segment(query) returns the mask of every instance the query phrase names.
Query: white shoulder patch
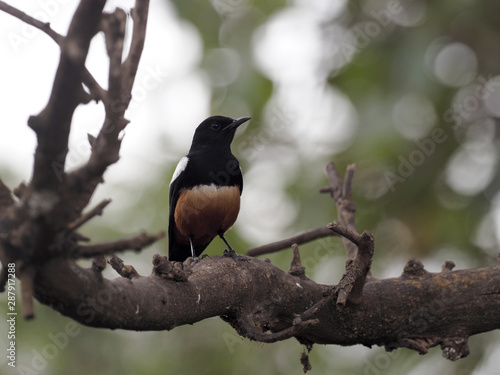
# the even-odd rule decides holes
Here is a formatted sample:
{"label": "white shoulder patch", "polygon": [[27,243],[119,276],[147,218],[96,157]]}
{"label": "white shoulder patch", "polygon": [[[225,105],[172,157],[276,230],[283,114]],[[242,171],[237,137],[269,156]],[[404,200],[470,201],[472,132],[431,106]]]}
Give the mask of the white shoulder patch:
{"label": "white shoulder patch", "polygon": [[189,160],[187,156],[182,157],[177,165],[171,180],[170,185],[174,182],[185,169],[187,165]]}

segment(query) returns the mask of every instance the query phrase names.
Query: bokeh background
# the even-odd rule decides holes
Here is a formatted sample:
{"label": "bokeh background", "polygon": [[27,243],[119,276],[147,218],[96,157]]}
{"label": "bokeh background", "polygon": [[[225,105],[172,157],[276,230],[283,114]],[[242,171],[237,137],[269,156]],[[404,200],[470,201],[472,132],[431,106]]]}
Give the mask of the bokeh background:
{"label": "bokeh background", "polygon": [[[494,265],[499,251],[500,227],[499,119],[500,115],[500,4],[497,0],[438,2],[419,0],[291,0],[287,1],[245,0],[160,0],[152,1],[145,48],[133,94],[120,161],[108,170],[92,204],[109,197],[114,200],[103,216],[92,221],[82,230],[95,241],[108,241],[140,232],[166,230],[168,219],[168,185],[177,161],[187,152],[195,127],[208,115],[250,116],[254,119],[239,130],[232,148],[242,165],[245,181],[240,217],[227,239],[240,251],[331,222],[337,216],[332,200],[317,191],[327,183],[322,170],[332,159],[342,172],[348,163],[357,163],[354,191],[358,229],[371,231],[377,240],[373,269],[375,277],[398,277],[408,259],[419,258],[430,272],[439,272],[443,261],[453,260],[459,269]],[[17,369],[7,368],[5,355],[0,356],[0,373],[22,374],[301,374],[299,356],[303,348],[293,340],[263,346],[243,339],[217,317],[168,332],[126,332],[83,327],[37,303],[35,321],[17,323]],[[36,138],[25,122],[31,114],[37,114],[47,102],[58,60],[58,48],[46,35],[0,12],[0,101],[1,105],[0,176],[10,188],[30,179]],[[470,338],[471,356],[454,363],[444,360],[438,347],[424,357],[403,348],[387,354],[382,348],[315,346],[311,354],[312,374],[497,374],[500,351],[500,334],[494,331]],[[320,283],[335,283],[341,275],[346,258],[339,239],[324,239],[300,247],[308,276]],[[87,133],[96,135],[104,117],[101,103],[78,107],[70,138],[69,169],[82,164],[90,154]],[[61,0],[9,2],[65,34],[76,4]],[[106,87],[107,63],[102,35],[93,40],[87,66],[98,81]],[[166,254],[165,239],[139,254],[123,254],[124,260],[144,275],[150,274],[152,254]],[[270,256],[273,263],[286,270],[292,257],[289,250]],[[133,7],[133,1],[108,1],[107,9]],[[218,255],[224,246],[216,239],[207,252]],[[0,310],[6,310],[6,296],[1,295]],[[7,332],[6,320],[0,319],[1,332]],[[116,277],[108,268],[105,276]]]}

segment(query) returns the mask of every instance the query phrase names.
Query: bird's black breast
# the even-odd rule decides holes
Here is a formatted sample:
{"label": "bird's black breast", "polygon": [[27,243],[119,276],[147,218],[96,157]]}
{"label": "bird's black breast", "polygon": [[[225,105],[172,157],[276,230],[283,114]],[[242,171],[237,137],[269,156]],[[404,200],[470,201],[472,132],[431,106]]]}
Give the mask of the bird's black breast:
{"label": "bird's black breast", "polygon": [[187,155],[188,161],[185,169],[180,176],[182,179],[182,188],[191,188],[200,185],[209,185],[213,184],[217,186],[238,186],[241,192],[243,188],[243,183],[242,176],[239,164],[236,158],[231,154],[219,155],[215,153],[205,152],[192,152]]}

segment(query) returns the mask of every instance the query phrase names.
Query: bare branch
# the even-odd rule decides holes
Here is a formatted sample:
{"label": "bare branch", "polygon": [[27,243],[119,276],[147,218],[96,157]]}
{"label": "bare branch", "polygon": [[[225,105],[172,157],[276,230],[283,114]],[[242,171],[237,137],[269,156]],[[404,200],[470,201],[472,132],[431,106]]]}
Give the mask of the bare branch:
{"label": "bare branch", "polygon": [[126,16],[124,12],[119,9],[112,14],[106,16],[103,22],[103,30],[106,37],[107,49],[110,60],[109,87],[108,100],[105,104],[106,116],[104,123],[97,137],[91,138],[92,151],[89,161],[85,165],[71,173],[68,178],[72,180],[72,184],[86,183],[87,189],[79,197],[78,207],[84,208],[88,203],[96,187],[102,180],[102,175],[110,165],[118,161],[121,144],[120,134],[129,122],[124,116],[130,102],[132,86],[142,52],[142,44],[139,39],[144,38],[149,0],[144,0],[136,2],[135,19],[141,25],[134,25],[134,33],[129,55],[123,64],[121,64]]}
{"label": "bare branch", "polygon": [[[250,257],[247,262],[238,262],[226,257],[213,256],[190,265],[189,283],[175,281],[170,278],[159,277],[157,273],[147,277],[105,279],[99,280],[93,271],[80,268],[70,260],[60,259],[44,264],[35,288],[37,298],[76,320],[90,326],[136,330],[152,330],[169,329],[184,324],[191,324],[211,316],[222,316],[241,334],[255,340],[270,342],[293,336],[311,343],[348,345],[383,345],[391,351],[400,346],[418,350],[439,344],[452,360],[452,353],[462,356],[466,355],[466,338],[471,335],[500,328],[500,316],[497,311],[500,300],[500,267],[495,267],[416,275],[373,281],[366,284],[363,290],[363,298],[359,304],[346,304],[343,309],[326,308],[316,305],[328,299],[323,296],[330,288],[289,274],[266,262]],[[92,319],[87,315],[78,314],[76,307],[99,294],[105,293],[107,297],[106,309],[92,312]],[[156,256],[157,262],[164,264],[165,257]],[[453,352],[461,344],[463,349]],[[474,300],[474,304],[464,302]]]}
{"label": "bare branch", "polygon": [[252,256],[256,256],[276,252],[284,249],[289,248],[294,244],[298,245],[313,241],[317,239],[332,236],[337,236],[337,234],[333,232],[326,226],[322,226],[308,231],[303,232],[288,238],[267,244],[252,248],[247,251],[247,255]]}
{"label": "bare branch", "polygon": [[343,308],[348,300],[353,303],[358,304],[361,300],[363,288],[365,284],[366,278],[370,270],[374,249],[374,238],[370,233],[365,231],[360,235],[346,228],[342,227],[335,223],[331,223],[328,227],[337,233],[348,239],[357,246],[357,251],[354,259],[349,259],[346,266],[346,272],[339,283],[335,288],[338,296],[336,304],[338,308]]}
{"label": "bare branch", "polygon": [[29,15],[15,8],[10,5],[5,3],[4,1],[0,1],[0,10],[17,18],[25,23],[34,27],[42,31],[54,40],[57,44],[61,46],[63,42],[64,37],[57,33],[50,27],[50,23],[40,21]]}
{"label": "bare branch", "polygon": [[106,199],[102,201],[95,207],[92,210],[78,218],[75,222],[69,224],[67,229],[69,230],[67,231],[73,231],[79,228],[85,224],[87,222],[93,218],[97,216],[101,216],[105,207],[110,203],[111,203],[111,199]]}
{"label": "bare branch", "polygon": [[132,9],[133,28],[131,45],[129,54],[123,65],[123,69],[122,84],[123,90],[121,99],[124,106],[128,107],[129,104],[132,97],[131,92],[135,79],[145,41],[147,23],[149,7],[149,0],[142,1],[137,1],[134,9]]}
{"label": "bare branch", "polygon": [[[351,198],[352,183],[354,175],[355,165],[347,165],[345,177],[343,182],[337,169],[334,163],[330,162],[325,169],[325,173],[330,183],[330,186],[319,191],[323,192],[329,192],[332,197],[335,201],[337,206],[337,220],[340,226],[348,228],[352,231],[356,231],[355,219],[354,215],[355,211],[355,205]],[[350,259],[354,259],[357,249],[355,245],[345,238],[342,239],[348,258]]]}
{"label": "bare branch", "polygon": [[77,9],[71,22],[68,33],[61,46],[61,55],[59,65],[56,74],[52,91],[47,105],[39,115],[30,117],[28,124],[37,133],[38,143],[35,155],[35,160],[32,180],[31,182],[35,190],[42,189],[55,189],[61,181],[61,175],[55,172],[55,167],[64,170],[67,151],[69,131],[73,114],[77,106],[81,102],[82,82],[84,66],[91,40],[97,31],[105,0],[82,0]]}
{"label": "bare branch", "polygon": [[77,257],[82,258],[90,258],[102,255],[107,255],[128,250],[132,250],[139,251],[153,243],[164,237],[165,233],[161,231],[159,234],[153,235],[143,232],[140,235],[111,242],[92,245],[83,245],[78,247],[77,252]]}

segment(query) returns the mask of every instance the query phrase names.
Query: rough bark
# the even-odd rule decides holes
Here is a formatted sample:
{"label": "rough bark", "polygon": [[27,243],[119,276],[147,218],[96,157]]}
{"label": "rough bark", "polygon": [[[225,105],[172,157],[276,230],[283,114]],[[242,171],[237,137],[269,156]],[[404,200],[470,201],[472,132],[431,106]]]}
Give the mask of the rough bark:
{"label": "rough bark", "polygon": [[[312,308],[329,297],[323,296],[331,290],[331,286],[317,284],[300,274],[287,273],[265,261],[248,257],[246,261],[236,261],[228,257],[213,256],[196,263],[172,263],[158,255],[151,276],[122,277],[111,280],[101,278],[98,271],[80,268],[72,260],[56,259],[44,264],[37,272],[35,294],[40,301],[83,324],[96,327],[136,330],[169,330],[183,324],[192,324],[209,317],[220,316],[230,323],[241,335],[259,341],[271,342],[295,336],[302,342],[322,344],[384,346],[389,350],[405,346],[425,355],[430,347],[441,345],[446,357],[454,361],[469,354],[467,342],[468,336],[500,328],[500,266],[454,271],[447,269],[440,273],[428,273],[419,261],[410,260],[400,278],[368,281],[364,286],[362,300],[357,304],[348,303],[340,309],[333,300],[319,308]],[[179,271],[189,275],[179,277]]]}

